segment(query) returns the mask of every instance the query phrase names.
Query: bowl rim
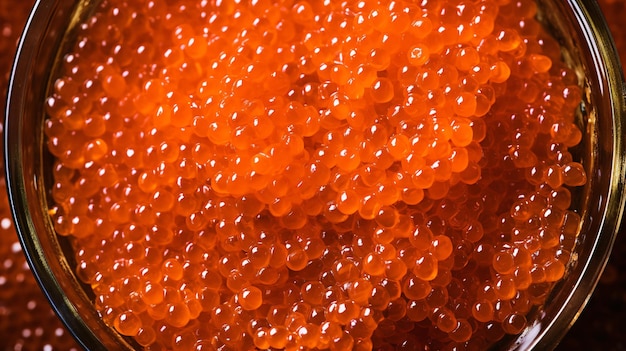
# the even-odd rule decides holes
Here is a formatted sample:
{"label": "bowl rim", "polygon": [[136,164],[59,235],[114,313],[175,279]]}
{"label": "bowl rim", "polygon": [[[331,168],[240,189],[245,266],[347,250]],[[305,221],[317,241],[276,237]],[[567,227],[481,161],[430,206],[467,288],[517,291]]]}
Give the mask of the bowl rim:
{"label": "bowl rim", "polygon": [[[609,260],[616,237],[622,224],[626,201],[626,151],[624,143],[624,123],[626,119],[626,85],[618,52],[610,30],[599,5],[596,1],[568,0],[563,2],[558,2],[557,6],[569,8],[587,47],[594,62],[596,78],[603,86],[598,87],[602,96],[608,97],[610,111],[604,111],[612,117],[612,143],[609,182],[601,218],[597,234],[592,237],[591,255],[584,257],[577,256],[575,280],[561,304],[555,318],[548,320],[548,325],[534,325],[525,333],[534,336],[527,340],[524,336],[514,348],[516,350],[550,350],[555,348],[578,318],[591,297]],[[581,295],[579,288],[588,293]],[[539,4],[548,0],[537,0]],[[595,116],[596,120],[603,116]],[[603,150],[593,150],[598,153]]]}
{"label": "bowl rim", "polygon": [[[41,57],[42,41],[51,29],[51,25],[59,21],[52,17],[60,11],[68,10],[71,2],[38,0],[30,15],[19,43],[10,77],[5,115],[4,152],[5,174],[10,205],[16,230],[28,263],[37,281],[56,313],[82,347],[89,349],[132,348],[126,339],[110,330],[96,314],[86,316],[79,313],[82,304],[90,303],[86,296],[70,295],[78,300],[68,298],[68,285],[60,281],[73,277],[72,288],[80,288],[69,264],[64,260],[56,265],[67,275],[60,277],[55,276],[51,268],[45,246],[35,233],[37,229],[32,216],[39,208],[32,208],[27,199],[33,196],[43,196],[42,181],[36,174],[34,179],[28,179],[24,171],[23,157],[25,150],[34,145],[26,145],[23,138],[24,128],[21,122],[25,107],[29,103],[27,94],[34,83],[34,61]],[[526,350],[534,349],[541,350],[554,348],[577,318],[588,301],[606,265],[618,231],[622,223],[626,196],[626,151],[622,137],[624,133],[623,119],[626,118],[625,85],[618,54],[609,29],[597,3],[580,0],[568,0],[562,4],[571,8],[588,43],[595,42],[593,53],[596,64],[604,70],[596,72],[606,84],[604,93],[609,97],[614,130],[612,137],[613,149],[610,186],[606,195],[606,215],[601,224],[602,233],[610,234],[595,236],[592,251],[601,254],[579,259],[580,273],[557,316],[546,325],[538,325],[536,330],[530,329],[521,341],[511,346],[511,349]],[[95,0],[81,0],[75,6],[87,6]],[[583,288],[587,293],[583,295],[573,293]],[[105,330],[105,334],[97,333],[98,330]],[[615,220],[605,221],[606,216]]]}
{"label": "bowl rim", "polygon": [[[57,245],[50,245],[35,234],[37,230],[33,215],[45,216],[42,208],[33,208],[29,202],[30,197],[45,198],[42,177],[38,173],[29,179],[23,167],[39,167],[42,158],[33,160],[37,165],[23,164],[23,155],[29,149],[37,146],[24,143],[22,117],[29,102],[29,88],[41,83],[40,91],[47,89],[49,81],[46,72],[37,72],[35,65],[45,52],[45,47],[60,43],[65,32],[58,32],[54,30],[61,23],[67,32],[79,23],[74,10],[88,6],[98,0],[81,0],[76,2],[57,0],[37,0],[30,13],[19,41],[10,76],[6,100],[4,128],[4,169],[9,202],[16,231],[27,262],[38,284],[54,311],[81,347],[88,350],[133,349],[128,342],[104,323],[96,311],[86,315],[78,312],[93,303],[87,297],[74,274],[73,269],[62,254],[56,238],[51,238]],[[49,255],[58,255],[58,261],[50,259]],[[48,69],[52,68],[52,62],[48,62]],[[69,11],[73,16],[64,16]],[[58,277],[54,272],[64,274]],[[40,116],[45,115],[42,109]]]}

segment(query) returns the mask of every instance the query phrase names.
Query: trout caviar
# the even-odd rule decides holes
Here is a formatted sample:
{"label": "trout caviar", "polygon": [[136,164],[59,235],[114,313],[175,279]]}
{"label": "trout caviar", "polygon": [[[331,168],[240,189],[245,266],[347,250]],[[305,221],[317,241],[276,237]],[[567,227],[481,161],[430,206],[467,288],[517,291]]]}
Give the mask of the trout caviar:
{"label": "trout caviar", "polygon": [[[77,350],[77,345],[52,310],[29,269],[19,243],[15,228],[12,221],[6,190],[1,190],[0,195],[0,350]],[[4,118],[6,89],[8,85],[10,71],[17,46],[18,39],[34,1],[18,1],[0,0],[0,97],[0,134]],[[5,189],[4,167],[0,164],[0,185]],[[0,145],[0,153],[4,146]]]}
{"label": "trout caviar", "polygon": [[74,47],[64,55],[48,98],[45,131],[49,151],[56,159],[53,171],[54,226],[58,234],[72,238],[79,278],[93,288],[94,302],[104,321],[148,350],[187,350],[314,349],[347,350],[484,349],[506,335],[523,332],[530,311],[544,302],[554,283],[564,276],[581,217],[570,209],[570,187],[586,184],[586,174],[569,150],[583,138],[574,118],[582,96],[575,73],[560,61],[560,46],[539,24],[534,0],[367,1],[149,1],[105,0],[79,28]]}
{"label": "trout caviar", "polygon": [[20,246],[12,220],[6,192],[0,192],[0,336],[0,350],[79,350],[74,340],[52,310],[47,300],[41,291],[29,268]]}

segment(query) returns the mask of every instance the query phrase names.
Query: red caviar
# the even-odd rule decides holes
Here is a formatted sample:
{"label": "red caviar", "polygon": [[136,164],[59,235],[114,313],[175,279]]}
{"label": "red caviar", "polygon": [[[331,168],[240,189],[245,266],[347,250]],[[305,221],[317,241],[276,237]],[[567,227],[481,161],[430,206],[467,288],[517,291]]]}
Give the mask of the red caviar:
{"label": "red caviar", "polygon": [[580,219],[570,208],[569,186],[584,185],[587,176],[568,150],[582,139],[574,117],[581,94],[575,74],[561,62],[559,44],[534,20],[538,6],[531,0],[381,1],[150,1],[104,0],[96,12],[79,27],[75,46],[60,61],[60,72],[50,89],[45,130],[50,152],[56,158],[52,196],[56,204],[55,227],[60,235],[71,236],[76,255],[78,276],[95,292],[95,304],[106,323],[149,349],[197,350],[212,349],[329,349],[333,350],[485,348],[507,334],[520,334],[532,307],[543,303],[554,282],[564,276]]}

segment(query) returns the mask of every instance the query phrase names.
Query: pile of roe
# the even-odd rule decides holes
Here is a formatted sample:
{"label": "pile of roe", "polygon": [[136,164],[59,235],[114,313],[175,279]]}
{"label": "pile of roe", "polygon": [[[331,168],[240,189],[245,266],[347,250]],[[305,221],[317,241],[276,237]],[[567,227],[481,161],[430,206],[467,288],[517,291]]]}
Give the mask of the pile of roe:
{"label": "pile of roe", "polygon": [[64,55],[48,99],[45,127],[48,149],[55,159],[52,189],[54,226],[59,235],[69,237],[75,250],[77,276],[94,290],[96,306],[104,321],[148,350],[352,350],[483,349],[509,334],[518,334],[526,327],[529,311],[542,304],[553,286],[565,273],[581,219],[570,207],[570,187],[587,183],[582,165],[574,161],[570,151],[583,136],[574,120],[582,96],[575,73],[562,62],[560,45],[536,21],[537,4],[531,0],[314,1],[230,0],[103,0],[96,11],[78,27],[74,47]]}

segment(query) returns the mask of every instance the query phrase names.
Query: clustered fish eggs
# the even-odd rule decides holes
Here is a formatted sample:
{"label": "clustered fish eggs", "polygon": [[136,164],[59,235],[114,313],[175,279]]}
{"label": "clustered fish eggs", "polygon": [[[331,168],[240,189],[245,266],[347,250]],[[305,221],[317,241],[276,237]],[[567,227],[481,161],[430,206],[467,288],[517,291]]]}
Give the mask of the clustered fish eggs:
{"label": "clustered fish eggs", "polygon": [[94,303],[104,321],[148,350],[182,350],[317,349],[346,350],[483,349],[505,336],[523,332],[531,309],[543,304],[554,283],[564,276],[581,219],[570,207],[573,196],[568,188],[586,184],[585,171],[569,151],[583,138],[574,118],[582,96],[575,73],[562,62],[559,43],[536,21],[537,4],[531,0],[426,1],[150,1],[106,0],[79,26],[74,47],[64,55],[47,101],[45,131],[49,151],[55,159],[52,190],[54,226],[59,235],[70,237],[75,252],[77,276],[94,290]]}

